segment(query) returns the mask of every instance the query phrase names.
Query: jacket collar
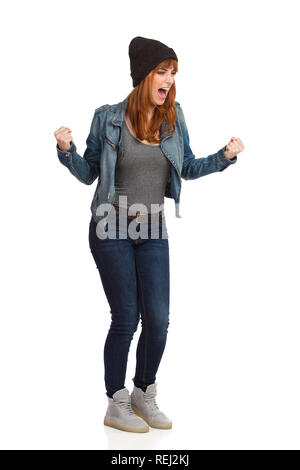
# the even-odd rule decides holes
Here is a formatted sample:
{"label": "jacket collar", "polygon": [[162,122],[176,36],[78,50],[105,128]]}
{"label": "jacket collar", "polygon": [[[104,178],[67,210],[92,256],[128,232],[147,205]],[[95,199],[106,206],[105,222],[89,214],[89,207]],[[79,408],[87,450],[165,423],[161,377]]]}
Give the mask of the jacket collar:
{"label": "jacket collar", "polygon": [[112,123],[119,126],[122,125],[122,121],[123,122],[126,109],[128,100],[129,98],[129,93],[126,98],[122,101],[118,103],[115,111],[115,115],[112,120]]}

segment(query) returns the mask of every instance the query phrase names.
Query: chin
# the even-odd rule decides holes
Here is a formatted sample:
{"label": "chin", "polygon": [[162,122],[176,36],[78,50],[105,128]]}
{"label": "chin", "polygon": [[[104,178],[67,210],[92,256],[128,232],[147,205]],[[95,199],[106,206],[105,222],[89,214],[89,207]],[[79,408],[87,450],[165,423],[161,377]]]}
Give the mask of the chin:
{"label": "chin", "polygon": [[166,100],[154,99],[154,103],[156,106],[160,106],[164,104]]}
{"label": "chin", "polygon": [[160,98],[155,95],[153,96],[152,97],[152,101],[155,106],[159,106],[164,104],[166,100],[166,99],[163,100],[159,99]]}

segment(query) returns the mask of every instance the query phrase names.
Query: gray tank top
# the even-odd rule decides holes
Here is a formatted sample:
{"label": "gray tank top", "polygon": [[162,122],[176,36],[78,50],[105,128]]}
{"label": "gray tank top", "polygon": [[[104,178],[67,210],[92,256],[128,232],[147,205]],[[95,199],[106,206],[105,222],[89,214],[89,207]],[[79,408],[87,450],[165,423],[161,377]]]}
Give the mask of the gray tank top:
{"label": "gray tank top", "polygon": [[[151,204],[160,204],[162,209],[163,207],[165,190],[171,169],[171,163],[163,153],[159,145],[146,144],[141,142],[132,135],[124,119],[122,126],[122,130],[124,138],[124,153],[117,163],[115,173],[115,195],[113,204],[120,207],[124,207],[128,208],[131,204],[138,203],[144,204],[147,208],[148,213],[157,212],[157,208],[151,208]],[[127,206],[119,200],[119,195],[127,197]]]}

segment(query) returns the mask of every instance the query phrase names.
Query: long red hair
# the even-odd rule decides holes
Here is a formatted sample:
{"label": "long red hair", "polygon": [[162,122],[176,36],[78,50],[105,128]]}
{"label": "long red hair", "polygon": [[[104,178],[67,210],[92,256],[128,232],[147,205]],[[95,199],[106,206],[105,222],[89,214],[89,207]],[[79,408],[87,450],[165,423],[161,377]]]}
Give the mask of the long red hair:
{"label": "long red hair", "polygon": [[175,102],[176,92],[175,81],[169,91],[167,96],[162,105],[156,105],[153,114],[149,128],[148,119],[148,110],[149,106],[153,105],[150,99],[150,92],[152,85],[152,78],[156,71],[162,67],[173,67],[174,71],[178,72],[178,62],[173,59],[167,59],[162,62],[149,73],[131,92],[128,99],[126,112],[128,115],[133,129],[136,135],[139,140],[146,140],[153,144],[159,144],[161,140],[160,135],[160,127],[165,119],[167,123],[167,127],[163,131],[170,131],[165,135],[172,135],[175,131],[175,123],[176,119]]}

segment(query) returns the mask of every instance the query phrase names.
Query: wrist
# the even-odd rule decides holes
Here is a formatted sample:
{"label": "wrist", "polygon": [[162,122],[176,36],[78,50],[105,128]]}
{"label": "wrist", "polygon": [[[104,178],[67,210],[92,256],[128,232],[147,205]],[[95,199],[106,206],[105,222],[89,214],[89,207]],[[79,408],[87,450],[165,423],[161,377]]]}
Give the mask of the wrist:
{"label": "wrist", "polygon": [[231,155],[229,151],[225,149],[227,148],[225,146],[224,151],[224,155],[226,159],[231,161],[233,159],[237,156],[235,155]]}

